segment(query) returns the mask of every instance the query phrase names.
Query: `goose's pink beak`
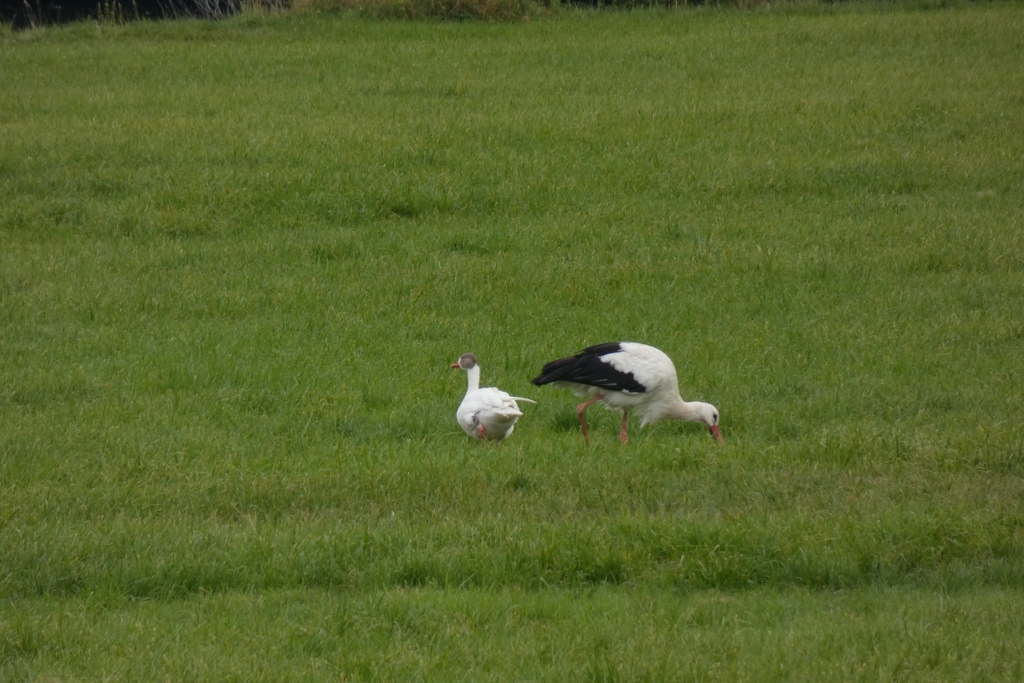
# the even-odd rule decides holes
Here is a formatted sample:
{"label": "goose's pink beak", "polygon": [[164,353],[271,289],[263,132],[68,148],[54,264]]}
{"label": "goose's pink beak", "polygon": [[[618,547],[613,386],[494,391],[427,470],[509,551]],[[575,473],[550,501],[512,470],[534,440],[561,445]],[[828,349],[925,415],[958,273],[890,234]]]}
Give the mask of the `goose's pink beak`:
{"label": "goose's pink beak", "polygon": [[450,367],[454,369],[460,369],[460,365],[458,361],[457,361],[453,363],[452,363]]}
{"label": "goose's pink beak", "polygon": [[717,425],[712,425],[710,428],[710,432],[717,442],[722,443],[724,440],[720,430]]}

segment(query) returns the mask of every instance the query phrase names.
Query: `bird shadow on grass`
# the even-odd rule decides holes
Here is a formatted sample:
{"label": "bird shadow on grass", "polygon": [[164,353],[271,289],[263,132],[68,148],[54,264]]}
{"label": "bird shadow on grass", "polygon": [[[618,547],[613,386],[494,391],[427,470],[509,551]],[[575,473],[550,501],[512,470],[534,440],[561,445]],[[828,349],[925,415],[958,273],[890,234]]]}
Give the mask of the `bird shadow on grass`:
{"label": "bird shadow on grass", "polygon": [[563,432],[573,432],[580,433],[580,424],[574,412],[570,411],[557,414],[550,422],[551,427],[554,431]]}

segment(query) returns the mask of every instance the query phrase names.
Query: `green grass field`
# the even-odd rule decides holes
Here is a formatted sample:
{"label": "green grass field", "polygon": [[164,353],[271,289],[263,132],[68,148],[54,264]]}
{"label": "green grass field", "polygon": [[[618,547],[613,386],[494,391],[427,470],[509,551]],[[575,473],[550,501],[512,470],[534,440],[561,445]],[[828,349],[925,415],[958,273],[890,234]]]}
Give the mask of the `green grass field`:
{"label": "green grass field", "polygon": [[[1000,2],[935,6],[865,4],[593,13],[564,11],[516,23],[383,22],[330,13],[245,14],[220,23],[79,24],[0,36],[0,680],[1017,681],[1024,679],[1024,94],[1024,5]],[[619,445],[617,415],[592,408],[590,447],[583,445],[570,394],[528,383],[547,360],[619,338],[655,344],[676,360],[684,397],[712,402],[721,410],[724,445],[696,424],[656,423]],[[502,448],[470,441],[454,422],[466,377],[448,365],[467,350],[480,357],[484,383],[536,400]]]}

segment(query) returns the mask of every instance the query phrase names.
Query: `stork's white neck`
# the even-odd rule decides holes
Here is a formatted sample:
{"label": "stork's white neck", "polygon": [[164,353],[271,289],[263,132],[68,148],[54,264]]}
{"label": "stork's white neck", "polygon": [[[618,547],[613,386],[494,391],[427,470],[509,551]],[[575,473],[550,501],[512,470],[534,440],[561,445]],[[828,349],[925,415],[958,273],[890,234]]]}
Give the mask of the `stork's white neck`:
{"label": "stork's white neck", "polygon": [[467,370],[467,375],[468,383],[467,394],[478,390],[480,383],[480,376],[481,372],[479,364],[477,364]]}
{"label": "stork's white neck", "polygon": [[684,400],[676,394],[662,406],[661,416],[651,416],[651,421],[658,419],[673,419],[694,422],[705,422],[704,411],[707,404],[698,401],[688,402]]}

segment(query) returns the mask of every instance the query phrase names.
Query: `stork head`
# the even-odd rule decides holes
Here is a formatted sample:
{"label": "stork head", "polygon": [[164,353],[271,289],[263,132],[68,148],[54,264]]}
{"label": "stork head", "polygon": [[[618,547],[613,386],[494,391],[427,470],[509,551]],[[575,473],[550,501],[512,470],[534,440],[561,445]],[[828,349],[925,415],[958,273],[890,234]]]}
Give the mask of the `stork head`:
{"label": "stork head", "polygon": [[450,368],[468,370],[478,365],[475,355],[471,353],[464,353],[457,361],[452,364]]}
{"label": "stork head", "polygon": [[724,441],[719,426],[719,411],[711,404],[698,402],[695,407],[695,411],[700,422],[704,423],[709,428],[711,435],[720,443]]}

